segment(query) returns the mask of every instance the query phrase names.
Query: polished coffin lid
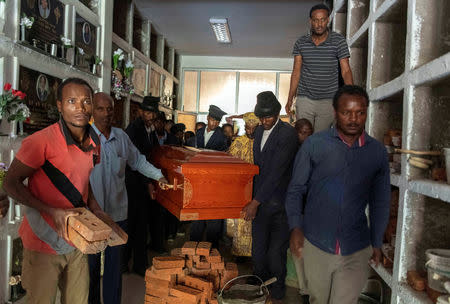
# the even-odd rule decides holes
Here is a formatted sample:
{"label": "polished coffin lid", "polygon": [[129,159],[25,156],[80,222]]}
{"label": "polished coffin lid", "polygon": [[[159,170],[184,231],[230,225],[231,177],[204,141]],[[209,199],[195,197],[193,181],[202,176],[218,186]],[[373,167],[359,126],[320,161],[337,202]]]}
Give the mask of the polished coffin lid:
{"label": "polished coffin lid", "polygon": [[161,170],[173,187],[167,191],[157,187],[157,201],[181,220],[193,220],[239,218],[242,209],[252,198],[253,176],[259,172],[258,166],[243,161],[225,152],[168,146],[162,146],[152,152],[152,163]]}

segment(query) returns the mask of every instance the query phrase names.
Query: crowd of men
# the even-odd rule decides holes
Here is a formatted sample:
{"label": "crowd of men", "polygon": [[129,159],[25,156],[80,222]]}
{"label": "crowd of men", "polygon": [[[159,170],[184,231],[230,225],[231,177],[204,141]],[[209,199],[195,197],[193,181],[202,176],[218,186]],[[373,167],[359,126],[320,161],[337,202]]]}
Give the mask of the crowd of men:
{"label": "crowd of men", "polygon": [[[131,259],[132,271],[143,276],[148,265],[147,240],[151,239],[150,248],[161,253],[165,251],[164,242],[175,235],[179,229],[178,221],[154,200],[154,181],[168,183],[163,174],[148,161],[150,152],[159,145],[184,145],[227,152],[259,167],[259,174],[254,177],[252,200],[243,208],[243,218],[235,222],[232,251],[237,256],[251,256],[255,274],[264,280],[274,277],[278,279],[270,288],[272,303],[280,303],[285,295],[286,255],[289,247],[295,259],[300,291],[304,300],[315,304],[356,302],[368,276],[368,262],[380,263],[382,236],[388,220],[390,188],[388,160],[384,146],[364,132],[369,99],[365,90],[352,84],[348,47],[343,37],[327,29],[330,11],[325,5],[316,5],[310,11],[311,33],[298,39],[294,47],[294,64],[286,112],[290,113],[296,96],[296,121],[294,126],[280,120],[281,104],[272,92],[267,91],[257,94],[254,112],[241,115],[245,123],[245,134],[237,138],[231,124],[219,125],[226,113],[216,106],[210,105],[206,123],[198,122],[194,132],[185,132],[186,126],[168,121],[158,108],[159,97],[145,96],[137,117],[125,130],[113,127],[114,100],[106,93],[94,93],[89,83],[77,78],[69,78],[62,82],[57,91],[57,106],[61,116],[60,121],[26,138],[11,165],[4,182],[4,188],[9,195],[27,207],[19,232],[24,246],[22,283],[27,292],[28,303],[55,303],[58,288],[61,294],[61,303],[98,303],[121,303],[122,273],[127,271]],[[86,256],[72,246],[67,236],[66,225],[68,216],[76,215],[73,207],[87,207],[96,215],[109,218],[129,234],[127,247],[108,247],[105,252],[103,284],[100,288],[100,254]],[[223,220],[192,221],[189,238],[196,241],[207,240],[218,246],[225,233]],[[369,205],[370,227],[364,212]],[[339,74],[345,85],[339,88]],[[92,114],[94,123],[89,124]]]}

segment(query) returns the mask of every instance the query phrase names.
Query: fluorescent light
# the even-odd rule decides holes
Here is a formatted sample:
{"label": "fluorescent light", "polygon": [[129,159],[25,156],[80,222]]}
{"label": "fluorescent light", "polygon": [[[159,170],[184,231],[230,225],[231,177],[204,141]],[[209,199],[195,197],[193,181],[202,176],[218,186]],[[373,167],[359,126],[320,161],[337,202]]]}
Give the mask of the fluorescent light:
{"label": "fluorescent light", "polygon": [[209,21],[216,37],[217,41],[220,43],[231,43],[231,37],[229,27],[226,18],[210,18],[210,20]]}

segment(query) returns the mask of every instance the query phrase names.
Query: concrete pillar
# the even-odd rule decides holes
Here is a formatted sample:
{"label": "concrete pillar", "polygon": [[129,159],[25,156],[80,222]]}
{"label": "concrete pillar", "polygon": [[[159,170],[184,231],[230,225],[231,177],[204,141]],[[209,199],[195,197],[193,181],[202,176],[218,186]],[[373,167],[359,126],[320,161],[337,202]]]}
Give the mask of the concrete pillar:
{"label": "concrete pillar", "polygon": [[143,22],[143,26],[142,30],[143,32],[142,39],[141,44],[142,42],[142,48],[144,55],[150,58],[150,54],[151,36],[151,21],[147,20],[144,20]]}
{"label": "concrete pillar", "polygon": [[126,16],[126,27],[127,25],[126,32],[126,40],[131,46],[133,43],[133,29],[134,5],[131,1],[128,8],[128,12]]}
{"label": "concrete pillar", "polygon": [[103,27],[103,31],[101,31],[99,54],[99,56],[103,62],[102,67],[102,73],[103,77],[100,78],[99,84],[99,88],[101,92],[109,93],[111,86],[111,81],[110,77],[111,73],[112,40],[113,24],[113,11],[114,5],[112,1],[104,1],[100,7],[100,11],[99,11],[101,27]]}
{"label": "concrete pillar", "polygon": [[168,62],[168,69],[167,67],[168,72],[172,75],[174,75],[175,65],[175,49],[171,47],[169,48],[168,57],[169,55]]}
{"label": "concrete pillar", "polygon": [[156,58],[156,62],[160,67],[164,67],[164,54],[165,40],[164,36],[160,35],[158,35],[157,39]]}

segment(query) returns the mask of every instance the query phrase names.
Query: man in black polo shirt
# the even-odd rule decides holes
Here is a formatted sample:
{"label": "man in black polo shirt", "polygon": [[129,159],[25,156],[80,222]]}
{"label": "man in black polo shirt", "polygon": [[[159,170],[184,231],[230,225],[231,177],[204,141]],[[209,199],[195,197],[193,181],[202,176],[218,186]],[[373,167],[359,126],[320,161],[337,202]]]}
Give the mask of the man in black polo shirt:
{"label": "man in black polo shirt", "polygon": [[353,79],[351,70],[349,64],[349,59],[350,55],[345,38],[341,35],[328,29],[330,9],[324,4],[320,4],[313,7],[310,11],[310,15],[311,33],[300,37],[296,42],[293,50],[294,60],[294,64],[291,77],[290,88],[285,112],[290,113],[294,97],[297,96],[296,105],[296,119],[306,118],[313,124],[313,128],[316,133],[330,127],[334,120],[334,114],[332,104],[332,98],[338,89],[339,75],[339,67],[345,84],[349,85],[353,84]]}

